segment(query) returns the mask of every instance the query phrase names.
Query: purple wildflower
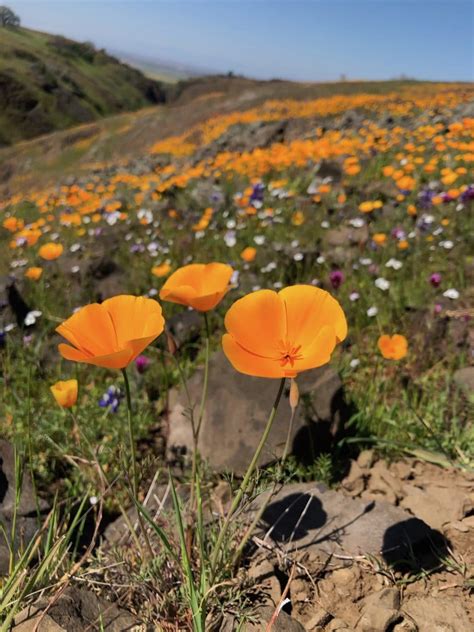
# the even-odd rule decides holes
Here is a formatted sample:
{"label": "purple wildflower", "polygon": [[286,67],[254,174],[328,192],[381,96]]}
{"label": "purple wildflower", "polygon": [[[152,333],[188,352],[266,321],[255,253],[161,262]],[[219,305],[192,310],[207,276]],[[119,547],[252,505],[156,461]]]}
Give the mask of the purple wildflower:
{"label": "purple wildflower", "polygon": [[150,359],[147,356],[143,355],[139,355],[135,360],[135,365],[137,370],[140,374],[144,373],[147,369],[150,363]]}
{"label": "purple wildflower", "polygon": [[441,283],[442,277],[440,273],[437,272],[430,274],[429,281],[433,287],[438,288]]}
{"label": "purple wildflower", "polygon": [[329,276],[329,279],[331,284],[334,289],[338,289],[342,284],[344,280],[344,275],[342,271],[340,270],[332,270]]}
{"label": "purple wildflower", "polygon": [[99,406],[103,408],[110,408],[111,412],[116,413],[119,407],[123,395],[118,387],[111,385],[104,394],[99,401]]}

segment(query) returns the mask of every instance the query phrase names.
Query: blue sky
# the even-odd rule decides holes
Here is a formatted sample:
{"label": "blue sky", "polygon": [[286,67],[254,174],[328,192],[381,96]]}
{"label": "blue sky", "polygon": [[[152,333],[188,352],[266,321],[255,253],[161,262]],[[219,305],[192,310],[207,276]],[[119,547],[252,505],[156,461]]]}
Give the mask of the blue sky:
{"label": "blue sky", "polygon": [[474,81],[474,0],[219,0],[151,0],[147,1],[113,0],[103,1],[81,0],[1,0],[19,14],[24,25],[93,42],[98,46],[147,57],[183,63],[223,72],[232,71],[260,78],[274,77],[316,81],[337,80],[343,73],[350,79],[384,79],[405,75],[421,79]]}

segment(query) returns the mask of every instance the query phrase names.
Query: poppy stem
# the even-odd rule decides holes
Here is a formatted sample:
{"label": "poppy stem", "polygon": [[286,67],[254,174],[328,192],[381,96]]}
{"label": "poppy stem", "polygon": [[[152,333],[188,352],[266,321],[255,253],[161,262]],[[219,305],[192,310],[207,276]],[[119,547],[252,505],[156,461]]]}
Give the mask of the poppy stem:
{"label": "poppy stem", "polygon": [[193,445],[192,466],[191,479],[190,502],[190,506],[192,517],[195,512],[197,476],[198,462],[199,457],[198,452],[198,448],[199,436],[203,418],[207,396],[208,386],[209,366],[210,344],[210,331],[207,313],[204,312],[205,331],[206,335],[205,350],[205,362],[203,387],[197,423],[194,422],[194,415],[191,413],[191,417],[193,436]]}
{"label": "poppy stem", "polygon": [[272,427],[285,385],[286,378],[282,378],[280,382],[279,389],[260,441],[239,488],[219,533],[211,558],[211,585],[215,577],[220,551],[229,527],[231,519],[238,508],[247,489],[252,475],[255,469]]}
{"label": "poppy stem", "polygon": [[[252,522],[247,529],[234,555],[232,562],[232,566],[235,567],[239,560],[244,550],[246,545],[264,513],[275,493],[279,484],[279,480],[276,480],[267,496],[267,497],[258,510]],[[283,474],[283,468],[289,453],[290,446],[293,433],[293,429],[296,410],[296,407],[292,407],[287,436],[282,456],[280,460],[279,467],[282,476]]]}
{"label": "poppy stem", "polygon": [[[134,431],[133,424],[133,418],[131,398],[129,379],[125,367],[122,370],[124,381],[127,405],[128,429],[130,447],[131,467],[131,471],[132,491],[134,502],[139,502],[138,495],[138,478],[136,462],[136,452]],[[138,522],[139,522],[150,558],[154,556],[142,516],[140,511],[137,511]]]}
{"label": "poppy stem", "polygon": [[132,489],[135,499],[138,500],[137,493],[138,483],[138,479],[136,465],[136,453],[134,432],[132,414],[132,409],[130,387],[128,376],[125,367],[122,370],[124,381],[127,405],[128,428],[129,440],[131,455],[131,471]]}
{"label": "poppy stem", "polygon": [[208,317],[206,312],[204,312],[204,316],[206,335],[205,358],[205,362],[204,379],[202,395],[198,418],[196,429],[196,439],[198,439],[203,418],[208,388],[209,364],[210,342],[210,333],[209,326]]}

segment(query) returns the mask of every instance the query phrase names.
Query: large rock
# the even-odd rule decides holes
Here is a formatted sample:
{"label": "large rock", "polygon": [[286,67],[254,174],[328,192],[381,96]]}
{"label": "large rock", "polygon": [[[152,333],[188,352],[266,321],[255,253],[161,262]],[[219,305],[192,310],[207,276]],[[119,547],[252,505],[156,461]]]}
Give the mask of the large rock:
{"label": "large rock", "polygon": [[[201,454],[217,471],[230,470],[237,474],[244,474],[260,439],[278,389],[278,380],[255,378],[243,375],[234,370],[222,352],[218,352],[211,358],[209,374],[208,397],[200,435],[199,448]],[[327,448],[341,426],[347,413],[340,378],[328,365],[302,374],[297,379],[302,400],[296,415],[291,441],[293,453],[300,458],[313,457],[315,451]],[[180,455],[189,455],[192,451],[192,436],[188,402],[184,393],[173,392],[170,396],[170,414],[167,459],[172,462]],[[285,445],[290,420],[289,381],[281,402],[266,446],[259,461],[259,465],[266,464],[280,457]],[[200,369],[188,380],[188,390],[197,416],[203,383],[203,373]],[[309,401],[306,408],[303,401],[307,394]]]}
{"label": "large rock", "polygon": [[15,617],[15,624],[13,628],[14,632],[70,632],[84,630],[103,630],[109,632],[123,632],[127,630],[139,630],[138,622],[132,615],[115,604],[99,598],[92,592],[82,588],[69,586],[44,616],[43,611],[49,605],[46,599],[32,606],[26,608]]}
{"label": "large rock", "polygon": [[[348,498],[343,492],[328,489],[323,485],[315,483],[298,483],[285,486],[271,501],[262,516],[262,528],[259,535],[279,543],[287,553],[304,550],[355,557],[368,554],[375,555],[382,555],[388,559],[394,559],[409,547],[421,542],[434,533],[427,525],[404,510],[382,501],[366,501]],[[267,498],[268,491],[258,497],[251,505],[249,519]]]}
{"label": "large rock", "polygon": [[458,598],[438,595],[439,596],[415,596],[408,599],[404,604],[402,609],[410,618],[416,622],[418,632],[472,632],[473,628],[465,609]]}
{"label": "large rock", "polygon": [[[221,627],[220,632],[233,632],[237,630],[244,632],[265,632],[269,629],[268,625],[274,615],[275,607],[269,606],[263,606],[258,611],[255,617],[255,621],[244,624],[244,628],[240,627],[239,621],[227,616],[224,623]],[[271,632],[305,632],[305,628],[297,621],[282,610],[272,623]]]}
{"label": "large rock", "polygon": [[[45,501],[35,498],[35,492],[28,472],[23,471],[20,501],[16,509],[16,526],[13,541],[13,547],[15,551],[25,548],[35,535],[41,523],[41,515],[47,508]],[[11,534],[15,510],[16,497],[15,456],[12,444],[4,440],[0,440],[0,520],[7,534]],[[10,552],[2,535],[0,539],[0,575],[8,573]],[[38,509],[40,514],[38,517]]]}

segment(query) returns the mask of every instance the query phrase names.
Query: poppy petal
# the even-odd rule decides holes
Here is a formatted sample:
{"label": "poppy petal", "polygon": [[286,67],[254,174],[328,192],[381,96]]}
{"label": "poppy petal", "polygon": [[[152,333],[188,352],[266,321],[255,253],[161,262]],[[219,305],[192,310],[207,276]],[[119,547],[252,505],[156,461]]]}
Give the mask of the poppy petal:
{"label": "poppy petal", "polygon": [[347,322],[343,311],[337,300],[325,291],[310,285],[295,285],[283,289],[278,293],[285,303],[287,318],[287,331],[288,339],[297,346],[305,347],[310,346],[322,327],[329,325],[333,327],[339,343],[347,336]]}
{"label": "poppy petal", "polygon": [[123,347],[132,340],[139,340],[145,337],[150,342],[163,332],[164,326],[161,307],[158,302],[152,299],[127,295],[119,295],[105,301],[102,305],[110,315],[115,329],[118,347]]}
{"label": "poppy petal", "polygon": [[225,334],[222,339],[223,350],[228,360],[236,370],[242,373],[253,376],[272,378],[280,378],[285,376],[285,372],[277,360],[258,356],[251,353],[245,349],[229,334]]}
{"label": "poppy petal", "polygon": [[281,342],[286,339],[286,319],[284,302],[280,298],[276,292],[269,290],[258,290],[236,301],[227,312],[225,319],[225,325],[226,329],[242,347],[251,351],[258,355],[270,358],[279,358]]}
{"label": "poppy petal", "polygon": [[63,323],[56,328],[57,332],[80,349],[94,355],[102,355],[117,349],[117,340],[115,330],[110,316],[106,309],[102,305],[95,303],[83,307]]}
{"label": "poppy petal", "polygon": [[303,356],[301,360],[296,359],[294,363],[294,368],[296,372],[304,371],[321,366],[329,362],[332,353],[336,345],[336,335],[333,327],[329,326],[324,326],[318,333],[309,346],[305,347],[302,351]]}

